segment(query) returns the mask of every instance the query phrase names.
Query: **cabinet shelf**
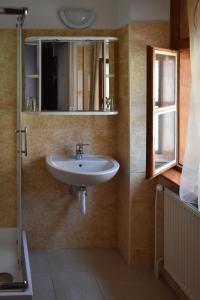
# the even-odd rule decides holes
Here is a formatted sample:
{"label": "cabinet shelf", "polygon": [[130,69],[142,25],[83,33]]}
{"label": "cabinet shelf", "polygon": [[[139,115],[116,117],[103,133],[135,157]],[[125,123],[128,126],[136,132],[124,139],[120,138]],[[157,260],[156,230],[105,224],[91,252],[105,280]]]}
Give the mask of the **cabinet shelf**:
{"label": "cabinet shelf", "polygon": [[27,114],[42,115],[68,115],[75,116],[79,115],[81,116],[96,115],[103,116],[114,115],[118,115],[118,111],[113,111],[109,112],[103,111],[53,111],[43,112],[45,111],[38,112],[24,111],[23,113]]}

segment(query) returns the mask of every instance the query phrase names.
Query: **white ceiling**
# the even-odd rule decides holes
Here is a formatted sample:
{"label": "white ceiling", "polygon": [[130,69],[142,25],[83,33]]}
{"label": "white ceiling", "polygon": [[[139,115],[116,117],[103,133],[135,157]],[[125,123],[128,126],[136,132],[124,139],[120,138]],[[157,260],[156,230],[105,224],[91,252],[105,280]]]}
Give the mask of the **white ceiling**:
{"label": "white ceiling", "polygon": [[[165,20],[169,19],[169,0],[83,0],[12,0],[0,0],[0,6],[25,6],[29,8],[29,13],[25,20],[24,27],[27,28],[64,28],[64,27],[59,18],[57,13],[58,9],[67,7],[76,8],[93,8],[96,12],[96,20],[92,28],[116,28],[127,23],[131,20]],[[15,27],[16,19],[15,17],[5,16],[0,16],[0,28],[11,28]]]}

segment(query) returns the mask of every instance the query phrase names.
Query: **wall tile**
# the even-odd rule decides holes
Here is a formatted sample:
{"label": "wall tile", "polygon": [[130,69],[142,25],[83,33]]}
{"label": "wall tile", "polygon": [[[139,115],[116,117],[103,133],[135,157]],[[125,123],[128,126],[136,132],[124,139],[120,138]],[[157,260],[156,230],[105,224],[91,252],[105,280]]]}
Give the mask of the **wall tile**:
{"label": "wall tile", "polygon": [[118,246],[123,256],[127,262],[129,262],[130,244],[130,210],[129,187],[130,156],[130,110],[129,83],[130,85],[129,76],[129,33],[128,26],[125,26],[118,31],[119,44],[118,51],[118,56],[119,78],[118,77],[119,84],[118,91],[119,89],[118,107],[120,113],[118,117],[118,154],[120,163],[120,167],[119,180],[120,184],[118,188]]}
{"label": "wall tile", "polygon": [[1,72],[0,85],[0,142],[1,146],[0,167],[0,180],[1,184],[0,193],[0,227],[16,227],[16,211],[17,207],[16,202],[16,138],[14,130],[16,129],[16,106],[17,66],[17,37],[16,30],[0,29],[0,41],[1,39],[0,48],[0,68]]}
{"label": "wall tile", "polygon": [[[75,144],[79,142],[86,142],[91,145],[86,149],[87,153],[104,154],[117,157],[117,117],[81,116],[40,116],[32,114],[24,113],[23,118],[24,126],[28,126],[28,157],[23,159],[23,166],[25,213],[25,225],[27,229],[31,248],[36,248],[73,246],[74,247],[95,246],[104,247],[115,247],[117,242],[117,179],[100,187],[89,188],[88,195],[88,215],[82,216],[79,211],[77,201],[69,195],[67,185],[57,181],[48,173],[45,163],[45,156],[51,154],[75,154]],[[0,30],[1,43],[0,48],[1,55],[0,60],[0,67],[6,68],[6,72],[2,72],[0,83],[0,138],[1,144],[6,146],[1,149],[1,162],[0,179],[3,187],[0,192],[0,203],[1,211],[0,222],[3,227],[16,225],[16,174],[16,147],[16,141],[14,131],[16,127],[16,101],[17,83],[16,79],[17,67],[16,53],[17,49],[17,39],[16,30]],[[112,36],[116,35],[116,30],[64,30],[23,30],[24,37],[31,36],[58,35],[62,36],[81,35],[89,35]]]}
{"label": "wall tile", "polygon": [[114,247],[117,243],[117,177],[112,181],[100,186],[88,188],[88,212],[86,216],[81,215],[76,197],[68,194],[68,186],[65,184],[54,179],[49,173],[45,164],[45,156],[52,154],[75,154],[75,143],[89,143],[89,146],[85,149],[87,154],[98,154],[109,155],[117,158],[117,118],[108,116],[37,116],[32,114],[24,113],[23,117],[24,125],[28,127],[28,143],[29,155],[24,160],[25,211],[25,222],[31,247],[36,248],[60,248],[71,247],[75,248],[90,247]]}
{"label": "wall tile", "polygon": [[159,47],[168,47],[169,41],[169,27],[167,23],[163,22],[132,22],[129,26],[129,49],[130,53],[129,57],[130,61],[130,133],[130,188],[131,210],[131,264],[141,264],[150,265],[153,263],[154,233],[154,201],[156,180],[149,180],[145,179],[146,161],[146,46],[151,45]]}

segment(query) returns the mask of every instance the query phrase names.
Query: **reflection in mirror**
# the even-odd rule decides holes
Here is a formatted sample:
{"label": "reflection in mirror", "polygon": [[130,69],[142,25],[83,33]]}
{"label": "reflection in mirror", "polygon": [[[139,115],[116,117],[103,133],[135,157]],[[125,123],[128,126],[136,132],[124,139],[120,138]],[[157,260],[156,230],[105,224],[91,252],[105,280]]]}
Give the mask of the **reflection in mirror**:
{"label": "reflection in mirror", "polygon": [[101,40],[97,38],[91,39],[76,39],[66,40],[58,37],[54,39],[40,38],[31,38],[26,40],[26,110],[33,111],[42,111],[46,112],[51,111],[104,111],[109,112],[116,110],[115,103],[115,38],[111,40],[103,38]]}
{"label": "reflection in mirror", "polygon": [[[92,110],[100,110],[102,103],[102,92],[103,78],[101,62],[103,57],[103,43],[100,41],[95,42],[80,41],[70,42],[42,42],[42,111],[56,110],[63,111]],[[101,95],[101,99],[99,99],[99,95]]]}

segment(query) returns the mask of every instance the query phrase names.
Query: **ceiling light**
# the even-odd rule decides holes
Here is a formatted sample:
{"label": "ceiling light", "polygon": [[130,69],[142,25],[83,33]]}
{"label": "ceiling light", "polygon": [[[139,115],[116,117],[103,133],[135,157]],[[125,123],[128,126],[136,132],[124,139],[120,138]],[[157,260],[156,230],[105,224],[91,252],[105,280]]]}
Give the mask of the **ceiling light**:
{"label": "ceiling light", "polygon": [[70,28],[77,29],[81,29],[90,27],[93,23],[95,19],[95,11],[91,9],[63,9],[59,10],[59,15],[61,20],[64,24],[66,26]]}

